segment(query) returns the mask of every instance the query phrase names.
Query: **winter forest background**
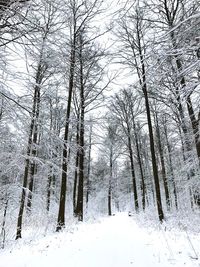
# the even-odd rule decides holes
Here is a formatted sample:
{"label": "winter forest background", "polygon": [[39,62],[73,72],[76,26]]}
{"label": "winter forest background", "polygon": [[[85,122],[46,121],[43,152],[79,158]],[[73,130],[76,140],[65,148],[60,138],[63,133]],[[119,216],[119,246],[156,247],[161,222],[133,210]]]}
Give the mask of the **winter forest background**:
{"label": "winter forest background", "polygon": [[141,0],[137,1],[79,0],[0,0],[0,201],[1,247],[11,240],[23,237],[23,231],[59,231],[65,226],[77,220],[82,221],[94,217],[107,215],[124,210],[144,214],[146,220],[173,220],[177,226],[180,222],[199,231],[200,183],[200,29],[200,4],[198,0]]}

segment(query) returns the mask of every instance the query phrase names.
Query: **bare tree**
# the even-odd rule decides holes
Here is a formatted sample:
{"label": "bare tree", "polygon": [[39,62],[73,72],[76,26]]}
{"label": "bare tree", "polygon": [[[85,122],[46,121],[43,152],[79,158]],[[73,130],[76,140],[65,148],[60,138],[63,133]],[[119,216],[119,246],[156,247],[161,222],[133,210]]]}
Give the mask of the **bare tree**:
{"label": "bare tree", "polygon": [[146,33],[148,29],[148,25],[146,25],[143,19],[145,15],[144,12],[144,8],[138,4],[134,6],[135,12],[133,12],[130,10],[126,13],[119,22],[120,30],[117,35],[124,48],[128,49],[126,50],[122,49],[121,54],[122,59],[122,63],[129,65],[132,69],[136,69],[139,81],[140,86],[142,90],[145,102],[146,112],[149,134],[150,146],[152,161],[153,173],[155,186],[157,207],[159,219],[162,223],[164,217],[161,198],[159,177],[158,174],[158,169],[156,160],[154,139],[152,123],[150,106],[148,92],[148,86],[146,66],[146,59],[145,61],[147,45],[146,40]]}
{"label": "bare tree", "polygon": [[[40,109],[41,93],[41,89],[44,84],[47,80],[52,74],[52,70],[51,65],[48,64],[48,58],[47,47],[48,38],[51,32],[51,29],[54,28],[54,23],[53,19],[55,16],[55,12],[57,8],[53,6],[51,2],[47,2],[42,8],[44,8],[43,19],[44,24],[42,30],[40,37],[39,52],[36,57],[37,61],[35,70],[34,83],[31,118],[30,119],[30,124],[25,164],[23,179],[22,193],[21,196],[20,205],[17,224],[17,228],[16,239],[21,238],[22,226],[22,222],[24,210],[26,195],[26,191],[28,191],[28,198],[27,205],[30,210],[32,201],[32,193],[33,189],[34,177],[36,169],[36,164],[35,159],[37,152],[38,132],[39,119]],[[28,49],[31,49],[30,45]]]}
{"label": "bare tree", "polygon": [[[133,137],[136,133],[134,127],[135,129],[134,115],[133,117],[134,112],[132,108],[132,105],[134,105],[134,101],[132,97],[132,94],[125,90],[122,90],[121,94],[116,94],[112,102],[111,109],[113,114],[117,116],[119,125],[121,125],[123,131],[126,136],[127,140],[127,146],[129,153],[132,180],[134,197],[134,202],[136,213],[139,209],[137,184],[137,181],[135,171],[133,144],[133,140],[132,142]],[[145,190],[143,175],[142,169],[140,169],[142,176],[142,190]],[[145,197],[143,193],[143,206],[144,208]],[[139,156],[139,162],[141,163],[140,158]],[[136,142],[138,141],[136,136]],[[139,151],[136,152],[139,153]],[[142,167],[141,165],[139,166]]]}
{"label": "bare tree", "polygon": [[75,68],[77,59],[78,45],[77,47],[78,42],[78,38],[81,31],[82,31],[86,24],[90,22],[100,11],[101,1],[95,0],[88,3],[77,0],[74,0],[69,3],[69,18],[71,25],[70,47],[69,70],[69,74],[68,81],[69,79],[68,91],[68,95],[66,117],[65,130],[64,137],[64,141],[62,170],[61,186],[60,195],[60,199],[58,217],[56,231],[59,231],[65,224],[65,210],[66,194],[67,172],[68,168],[67,161],[68,155],[67,150],[69,134],[70,117],[74,84]]}

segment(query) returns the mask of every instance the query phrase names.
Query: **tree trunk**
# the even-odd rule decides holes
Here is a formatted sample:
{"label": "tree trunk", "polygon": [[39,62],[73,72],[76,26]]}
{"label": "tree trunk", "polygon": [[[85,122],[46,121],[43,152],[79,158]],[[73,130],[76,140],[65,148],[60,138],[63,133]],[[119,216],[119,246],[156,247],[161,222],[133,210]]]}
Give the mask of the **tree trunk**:
{"label": "tree trunk", "polygon": [[[29,188],[27,206],[28,210],[31,210],[32,200],[32,196],[34,180],[34,176],[37,168],[36,167],[36,163],[34,157],[36,157],[37,153],[37,147],[36,149],[38,137],[38,122],[40,110],[40,86],[37,85],[35,88],[35,94],[36,100],[35,98],[36,106],[35,110],[34,127],[33,134],[32,147],[31,156],[33,157],[30,168],[30,175]],[[41,81],[41,73],[40,73],[37,74],[36,83],[42,82]],[[38,71],[38,72],[42,71],[41,70],[39,66]]]}
{"label": "tree trunk", "polygon": [[131,141],[130,134],[130,129],[128,129],[128,145],[129,153],[131,168],[132,181],[133,185],[134,200],[135,206],[135,211],[138,212],[139,208],[138,198],[137,189],[136,180],[134,166],[133,154]]}
{"label": "tree trunk", "polygon": [[6,234],[5,230],[6,218],[8,206],[8,196],[6,193],[6,201],[4,209],[3,219],[1,231],[2,239],[2,244],[1,248],[4,249],[5,243]]}
{"label": "tree trunk", "polygon": [[88,159],[87,177],[87,186],[86,190],[87,188],[86,195],[86,205],[88,205],[90,190],[90,178],[91,162],[91,156],[92,140],[92,123],[90,126],[89,141]]}
{"label": "tree trunk", "polygon": [[[51,97],[49,101],[50,107],[50,111],[49,109],[50,115],[50,148],[50,160],[51,162],[49,167],[49,171],[47,179],[47,197],[46,208],[48,213],[50,208],[51,195],[52,187],[52,183],[54,183],[55,176],[54,174],[54,170],[52,162],[54,153],[52,147],[53,143],[52,141],[52,137],[51,135],[52,131],[56,132],[56,125],[54,125],[53,120],[53,109],[52,100]],[[54,185],[55,187],[55,184]]]}
{"label": "tree trunk", "polygon": [[160,184],[159,180],[157,164],[156,162],[155,149],[153,133],[151,118],[149,105],[148,94],[147,96],[146,86],[143,86],[143,92],[145,97],[145,101],[147,116],[148,125],[149,131],[150,147],[151,151],[152,163],[154,179],[156,196],[156,200],[158,212],[159,220],[162,222],[164,218],[164,216],[162,206],[161,196],[160,189]]}
{"label": "tree trunk", "polygon": [[50,172],[48,176],[47,191],[47,204],[46,208],[47,206],[47,211],[49,211],[50,207],[51,192],[51,186],[53,178],[52,179],[53,175],[52,173],[53,167],[54,166],[50,166]]}
{"label": "tree trunk", "polygon": [[156,197],[156,201],[158,212],[158,216],[161,223],[164,219],[164,215],[162,205],[160,188],[160,184],[159,180],[157,164],[156,160],[155,149],[154,139],[152,125],[150,108],[147,90],[146,77],[146,73],[145,68],[144,61],[141,49],[140,50],[140,60],[142,68],[142,78],[140,81],[142,87],[143,95],[144,93],[146,112],[148,125],[149,133],[150,147],[152,160],[153,174],[155,186]]}
{"label": "tree trunk", "polygon": [[44,66],[42,62],[42,58],[44,45],[44,41],[43,39],[42,50],[40,56],[41,57],[40,61],[38,65],[35,81],[36,85],[34,89],[34,106],[33,121],[33,125],[31,150],[31,154],[32,158],[30,166],[30,177],[28,189],[29,189],[28,194],[27,207],[29,211],[31,210],[32,198],[33,186],[34,180],[34,176],[37,168],[36,165],[35,158],[37,153],[36,144],[37,146],[38,132],[38,122],[40,110],[40,89],[44,75],[44,69],[43,71]]}
{"label": "tree trunk", "polygon": [[77,120],[77,125],[76,142],[77,147],[76,156],[75,169],[74,178],[73,195],[73,211],[75,216],[77,216],[76,203],[77,205],[77,187],[78,175],[79,161],[80,153],[80,149],[79,145],[80,147],[79,131],[79,123],[80,123],[79,119],[79,115],[78,113]]}
{"label": "tree trunk", "polygon": [[81,221],[83,221],[83,199],[84,191],[83,193],[84,177],[84,157],[85,159],[84,137],[85,131],[84,127],[85,105],[84,87],[83,74],[83,62],[82,53],[83,45],[82,34],[80,34],[80,49],[79,53],[80,69],[80,146],[79,165],[79,180],[78,189],[77,206],[76,211],[78,216],[78,220]]}
{"label": "tree trunk", "polygon": [[111,146],[110,157],[110,162],[109,166],[110,170],[109,180],[108,191],[108,215],[111,216],[112,214],[112,184],[113,168],[113,153],[112,148]]}
{"label": "tree trunk", "polygon": [[168,155],[169,159],[169,163],[171,178],[172,184],[173,186],[173,190],[175,201],[176,210],[178,210],[178,201],[177,192],[175,179],[174,174],[172,160],[171,151],[171,147],[169,142],[167,129],[166,122],[163,122],[165,135],[167,146]]}
{"label": "tree trunk", "polygon": [[27,153],[26,152],[27,157],[25,161],[25,166],[23,180],[22,192],[21,196],[19,212],[18,214],[17,227],[16,239],[22,238],[21,237],[22,225],[22,221],[24,210],[26,194],[27,186],[28,182],[28,178],[30,162],[31,150],[33,142],[33,138],[35,123],[35,117],[34,117],[36,113],[37,97],[36,91],[35,89],[34,98],[34,99],[32,111],[32,116],[30,128],[29,136],[28,140]]}
{"label": "tree trunk", "polygon": [[166,173],[165,163],[164,156],[163,147],[162,147],[160,131],[159,127],[158,118],[156,111],[155,112],[155,120],[156,128],[157,138],[159,154],[160,158],[161,166],[162,175],[164,187],[166,202],[167,209],[169,212],[170,208],[170,199],[169,190],[168,181]]}
{"label": "tree trunk", "polygon": [[134,136],[136,145],[137,155],[138,162],[140,171],[141,179],[141,183],[142,199],[142,206],[144,211],[145,209],[146,203],[145,199],[146,195],[146,190],[145,179],[143,169],[141,157],[140,152],[140,147],[138,138],[136,129],[135,120],[133,115],[133,111],[132,113],[133,126],[134,132]]}
{"label": "tree trunk", "polygon": [[60,196],[59,207],[57,223],[56,232],[60,231],[65,225],[65,204],[66,200],[67,174],[68,167],[67,162],[68,153],[67,146],[69,133],[70,115],[72,98],[72,94],[74,83],[74,78],[75,58],[75,48],[76,40],[75,31],[74,29],[73,44],[72,42],[70,61],[70,68],[69,83],[68,96],[67,107],[66,118],[65,127],[64,140],[64,144],[62,156],[62,172],[61,183]]}
{"label": "tree trunk", "polygon": [[[22,192],[21,196],[20,205],[18,216],[17,225],[16,240],[22,237],[21,233],[22,231],[22,220],[24,211],[25,201],[27,185],[28,179],[29,163],[30,163],[29,158],[27,158],[25,164],[25,168],[23,180]],[[30,155],[30,149],[28,146],[28,148],[27,157],[29,153]]]}

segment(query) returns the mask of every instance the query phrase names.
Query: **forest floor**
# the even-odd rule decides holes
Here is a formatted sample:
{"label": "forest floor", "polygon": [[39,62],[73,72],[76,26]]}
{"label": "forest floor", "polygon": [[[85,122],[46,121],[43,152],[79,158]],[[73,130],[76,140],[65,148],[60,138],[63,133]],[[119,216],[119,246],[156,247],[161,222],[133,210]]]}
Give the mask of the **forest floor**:
{"label": "forest floor", "polygon": [[55,233],[46,236],[39,239],[33,240],[27,244],[20,240],[16,242],[15,246],[9,249],[1,250],[0,255],[0,267],[53,267],[57,266],[78,267],[125,267],[129,266],[142,267],[168,267],[172,266],[181,267],[200,267],[200,234],[189,234],[185,231],[170,230],[164,225],[157,227],[157,229],[148,227],[141,226],[133,217],[128,216],[128,213],[117,213],[116,215],[108,218],[103,218],[100,222],[90,223],[79,223],[70,231],[66,229],[59,233]]}

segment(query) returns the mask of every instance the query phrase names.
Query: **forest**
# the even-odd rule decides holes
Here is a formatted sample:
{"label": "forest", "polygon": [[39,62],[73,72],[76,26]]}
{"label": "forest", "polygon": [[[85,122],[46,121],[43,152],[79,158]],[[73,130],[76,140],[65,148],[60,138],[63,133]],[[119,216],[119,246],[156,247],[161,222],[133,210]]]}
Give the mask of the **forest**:
{"label": "forest", "polygon": [[180,220],[189,225],[199,226],[200,204],[200,2],[196,0],[47,0],[0,0],[0,228],[0,245],[2,249],[12,240],[23,238],[26,231],[59,232],[71,224],[84,221],[101,216],[111,216],[118,212],[126,211],[137,216],[144,214],[150,219],[162,223],[173,219],[177,225]]}

